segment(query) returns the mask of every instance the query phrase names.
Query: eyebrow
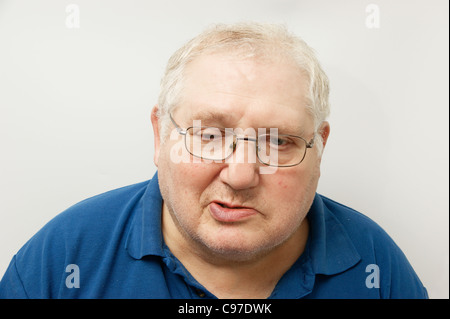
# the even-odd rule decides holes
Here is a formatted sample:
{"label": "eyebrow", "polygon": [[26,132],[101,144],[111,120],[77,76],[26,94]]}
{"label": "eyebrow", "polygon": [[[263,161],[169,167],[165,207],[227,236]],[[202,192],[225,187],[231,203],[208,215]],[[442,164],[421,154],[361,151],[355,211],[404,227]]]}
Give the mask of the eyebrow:
{"label": "eyebrow", "polygon": [[[202,110],[193,113],[188,122],[189,126],[191,126],[195,120],[202,120],[202,126],[216,126],[224,128],[236,128],[233,123],[236,123],[236,116],[232,114],[226,113],[215,112],[206,110]],[[279,134],[283,134],[299,136],[301,137],[306,132],[303,126],[299,124],[289,125],[283,124],[273,125],[268,126],[263,126],[259,128],[266,128],[269,132],[271,128],[277,128]],[[254,129],[258,129],[256,126]]]}
{"label": "eyebrow", "polygon": [[228,124],[235,123],[235,118],[236,117],[231,114],[214,112],[206,110],[202,110],[204,111],[198,111],[196,112],[190,117],[191,123],[196,120],[201,120],[202,122],[218,124]]}
{"label": "eyebrow", "polygon": [[278,128],[278,133],[280,134],[284,134],[298,136],[303,137],[303,136],[305,133],[305,128],[301,125],[279,125],[277,126],[271,126],[277,128]]}

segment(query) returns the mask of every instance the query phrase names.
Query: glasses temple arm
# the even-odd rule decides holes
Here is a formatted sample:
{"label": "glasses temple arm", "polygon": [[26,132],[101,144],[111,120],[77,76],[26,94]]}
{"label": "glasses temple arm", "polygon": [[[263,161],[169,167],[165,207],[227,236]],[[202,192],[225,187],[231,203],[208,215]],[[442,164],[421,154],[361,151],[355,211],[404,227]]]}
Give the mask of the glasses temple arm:
{"label": "glasses temple arm", "polygon": [[186,135],[187,131],[188,130],[183,130],[174,120],[171,114],[169,112],[169,116],[178,133],[184,135]]}
{"label": "glasses temple arm", "polygon": [[307,148],[312,148],[314,145],[315,140],[316,136],[316,134],[314,134],[313,138],[308,142],[306,144]]}

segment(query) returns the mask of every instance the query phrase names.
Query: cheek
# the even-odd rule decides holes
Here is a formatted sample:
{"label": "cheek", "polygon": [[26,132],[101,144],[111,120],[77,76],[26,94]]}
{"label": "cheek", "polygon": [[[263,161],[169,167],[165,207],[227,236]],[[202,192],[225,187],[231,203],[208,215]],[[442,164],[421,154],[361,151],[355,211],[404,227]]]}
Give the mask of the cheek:
{"label": "cheek", "polygon": [[281,180],[279,180],[277,184],[279,188],[283,189],[287,189],[289,186],[287,183]]}
{"label": "cheek", "polygon": [[179,188],[180,186],[184,187],[183,194],[194,193],[202,192],[212,181],[215,175],[215,170],[212,170],[213,166],[209,165],[190,163],[182,163],[173,165],[169,169],[177,187]]}
{"label": "cheek", "polygon": [[295,197],[303,192],[307,187],[311,180],[313,176],[311,170],[302,169],[301,167],[297,167],[294,169],[288,169],[278,170],[277,174],[271,175],[267,175],[268,179],[267,184],[278,195],[282,197]]}
{"label": "cheek", "polygon": [[[264,183],[265,185],[265,202],[270,206],[268,211],[280,212],[284,212],[282,216],[299,214],[291,208],[296,207],[302,207],[302,209],[307,206],[315,194],[318,178],[317,173],[313,170],[307,170],[299,167],[295,170],[285,170],[281,171],[277,174],[271,175],[266,175],[267,179]],[[279,214],[275,214],[275,218],[279,218]]]}
{"label": "cheek", "polygon": [[162,148],[161,153],[158,170],[158,173],[160,177],[160,186],[165,189],[164,200],[167,202],[171,202],[172,205],[179,207],[185,206],[184,209],[192,209],[198,206],[200,196],[204,190],[212,181],[216,173],[213,169],[214,165],[205,165],[201,163],[192,163],[174,162],[170,157],[170,149]]}
{"label": "cheek", "polygon": [[206,186],[204,185],[209,178],[214,165],[206,165],[190,155],[187,152],[181,140],[173,143],[167,143],[161,147],[160,156],[160,164],[158,168],[160,171],[164,170],[172,179],[176,185],[190,185],[189,189]]}

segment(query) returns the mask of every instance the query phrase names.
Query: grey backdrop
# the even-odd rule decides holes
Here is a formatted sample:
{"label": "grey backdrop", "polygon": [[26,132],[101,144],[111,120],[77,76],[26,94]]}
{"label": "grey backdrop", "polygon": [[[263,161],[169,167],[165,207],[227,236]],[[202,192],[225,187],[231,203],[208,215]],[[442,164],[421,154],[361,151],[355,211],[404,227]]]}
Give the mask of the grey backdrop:
{"label": "grey backdrop", "polygon": [[331,135],[325,150],[319,192],[360,211],[379,223],[404,251],[433,298],[448,298],[449,266],[448,241],[449,186],[448,133],[449,124],[448,73],[448,0],[339,0],[225,0],[217,1],[195,0],[184,1],[76,0],[0,0],[0,277],[16,251],[50,219],[74,203],[104,191],[149,179],[155,172],[150,112],[157,99],[160,78],[167,59],[175,49],[211,23],[249,20],[283,23],[314,47],[331,81]]}

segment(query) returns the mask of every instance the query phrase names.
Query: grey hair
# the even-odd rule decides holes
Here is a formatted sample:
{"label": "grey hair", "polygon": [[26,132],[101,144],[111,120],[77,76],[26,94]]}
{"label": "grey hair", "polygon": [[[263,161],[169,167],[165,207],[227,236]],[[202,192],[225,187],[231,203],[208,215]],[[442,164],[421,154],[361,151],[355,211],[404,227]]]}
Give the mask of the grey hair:
{"label": "grey hair", "polygon": [[283,25],[252,23],[222,24],[213,25],[197,36],[189,41],[174,53],[169,60],[161,81],[157,115],[159,119],[162,142],[167,135],[170,123],[169,114],[180,104],[182,97],[183,82],[186,81],[184,74],[187,65],[197,57],[203,54],[223,52],[236,55],[243,58],[256,58],[269,60],[282,57],[293,60],[307,78],[309,86],[309,91],[307,97],[307,109],[313,119],[316,136],[316,143],[319,155],[322,151],[322,138],[318,130],[329,114],[329,82],[317,59],[313,50],[300,38],[288,32]]}

